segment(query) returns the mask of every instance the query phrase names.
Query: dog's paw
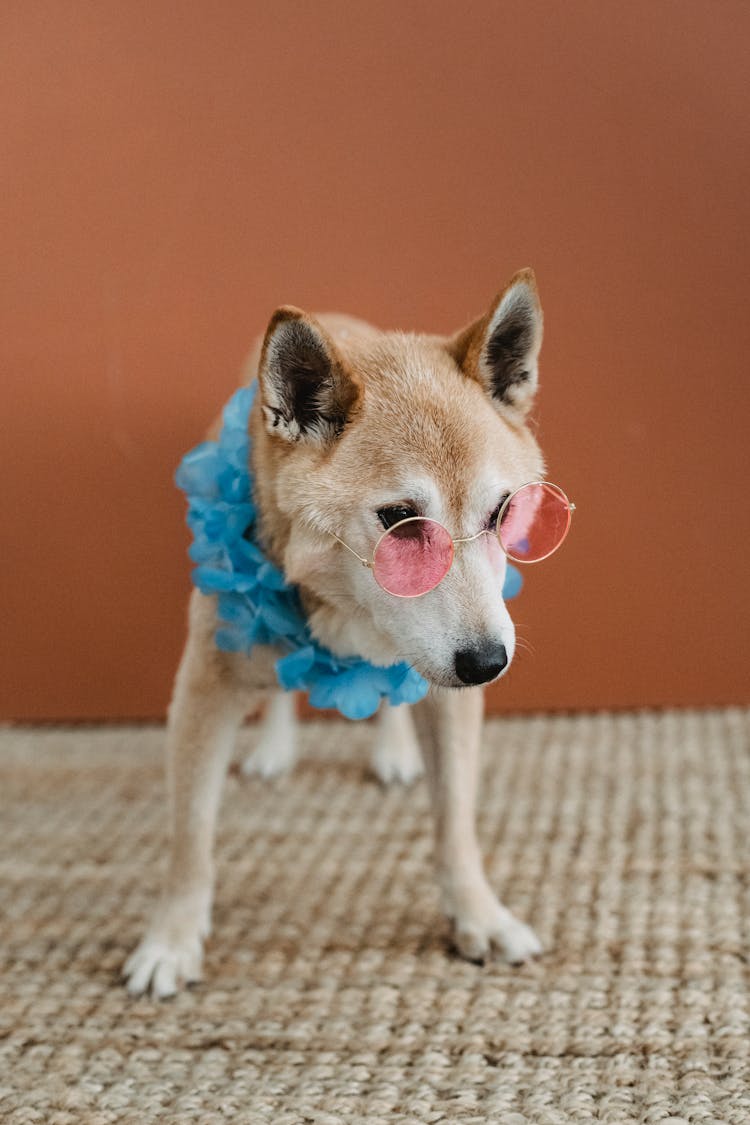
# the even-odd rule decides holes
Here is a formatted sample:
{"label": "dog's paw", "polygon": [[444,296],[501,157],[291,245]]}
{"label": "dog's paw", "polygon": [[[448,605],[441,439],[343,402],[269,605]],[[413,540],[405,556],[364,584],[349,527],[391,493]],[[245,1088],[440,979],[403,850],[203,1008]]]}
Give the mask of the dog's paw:
{"label": "dog's paw", "polygon": [[407,785],[411,784],[423,775],[424,769],[419,748],[416,743],[397,744],[378,741],[374,749],[371,760],[371,767],[378,779],[384,784],[400,783]]}
{"label": "dog's paw", "polygon": [[280,693],[274,697],[260,726],[258,743],[242,764],[242,773],[248,776],[259,776],[267,780],[292,770],[297,758],[297,729],[294,697],[293,693]]}
{"label": "dog's paw", "polygon": [[458,952],[469,961],[485,961],[497,950],[511,965],[518,965],[542,954],[542,945],[532,929],[518,919],[500,903],[489,887],[480,887],[456,896],[455,902],[447,911],[453,922],[453,939]]}
{"label": "dog's paw", "polygon": [[161,902],[143,939],[125,963],[123,974],[129,992],[135,996],[149,992],[156,998],[161,999],[175,994],[181,987],[201,980],[203,953],[203,939],[210,933],[210,892],[206,889],[165,899]]}
{"label": "dog's paw", "polygon": [[424,770],[421,753],[411,717],[406,705],[395,708],[384,706],[378,718],[376,739],[371,759],[371,768],[379,780],[384,784],[399,783],[409,785],[423,775]]}
{"label": "dog's paw", "polygon": [[257,776],[267,780],[284,774],[291,771],[296,761],[297,756],[295,748],[289,745],[270,743],[264,740],[252,751],[242,763],[241,770],[245,776]]}
{"label": "dog's paw", "polygon": [[172,996],[182,987],[200,980],[202,973],[202,941],[197,935],[180,943],[173,942],[155,932],[147,934],[125,964],[123,972],[126,979],[126,986],[131,995],[140,995],[149,991],[157,1000]]}
{"label": "dog's paw", "polygon": [[499,950],[507,962],[513,965],[519,965],[542,953],[542,946],[533,929],[505,911],[507,917],[493,921],[488,924],[474,919],[455,920],[454,939],[456,947],[464,958],[474,961],[482,961],[488,958],[495,949]]}

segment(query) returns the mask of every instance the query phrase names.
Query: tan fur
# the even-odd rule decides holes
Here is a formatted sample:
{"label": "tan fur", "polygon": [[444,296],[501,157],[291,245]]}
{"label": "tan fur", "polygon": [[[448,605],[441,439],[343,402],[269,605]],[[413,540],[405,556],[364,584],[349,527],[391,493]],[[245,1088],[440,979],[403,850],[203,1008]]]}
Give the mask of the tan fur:
{"label": "tan fur", "polygon": [[[342,547],[334,535],[368,558],[381,530],[376,513],[382,505],[408,501],[444,524],[455,538],[474,536],[502,494],[544,474],[541,455],[516,398],[509,405],[491,402],[480,366],[486,335],[507,288],[485,316],[451,339],[377,330],[361,321],[333,313],[315,318],[288,306],[273,316],[262,348],[256,348],[246,376],[260,381],[250,420],[260,533],[266,551],[300,589],[313,634],[333,651],[385,664],[408,659],[435,687],[413,710],[435,809],[437,869],[447,914],[453,919],[456,944],[467,957],[483,957],[496,945],[512,962],[540,952],[535,935],[499,903],[484,876],[474,825],[483,689],[457,689],[454,652],[482,637],[501,637],[512,659],[513,627],[500,595],[505,560],[495,541],[485,537],[458,548],[452,569],[437,589],[419,599],[397,599],[381,590],[366,569]],[[171,820],[171,851],[163,898],[148,933],[125,967],[131,991],[167,995],[200,973],[202,940],[208,931],[213,880],[212,843],[221,786],[236,730],[247,710],[275,688],[272,649],[255,648],[249,656],[221,653],[215,648],[216,599],[192,594],[188,638],[170,707],[167,751]],[[271,367],[288,343],[283,333],[303,329],[331,362],[324,398],[332,419],[318,429],[279,421],[285,387]],[[409,747],[415,776],[412,726],[390,716],[383,722],[383,735]],[[538,301],[533,274],[526,270],[512,281],[526,300]],[[402,776],[385,753],[381,742],[379,752],[389,776]],[[270,773],[266,748],[263,770]],[[534,388],[519,388],[528,398]]]}
{"label": "tan fur", "polygon": [[[459,366],[467,376],[486,389],[486,375],[483,370],[482,351],[488,330],[504,299],[520,285],[528,292],[538,317],[539,329],[539,346],[541,341],[542,316],[536,279],[532,270],[525,269],[518,272],[496,297],[487,313],[447,341],[448,350]],[[499,410],[511,425],[521,428],[525,422],[537,388],[535,379],[530,388],[530,393],[522,395],[517,402],[498,405]]]}

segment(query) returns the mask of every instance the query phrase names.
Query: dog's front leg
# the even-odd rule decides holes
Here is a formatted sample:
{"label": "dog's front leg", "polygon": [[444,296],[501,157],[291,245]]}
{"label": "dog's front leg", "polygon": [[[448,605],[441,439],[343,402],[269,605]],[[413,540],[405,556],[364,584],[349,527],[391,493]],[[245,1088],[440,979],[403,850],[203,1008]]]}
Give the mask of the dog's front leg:
{"label": "dog's front leg", "polygon": [[483,712],[483,690],[477,688],[461,690],[434,689],[414,710],[433,803],[436,826],[436,854],[437,872],[446,913],[453,921],[455,943],[461,954],[470,960],[482,960],[497,946],[511,963],[519,963],[542,951],[535,933],[510,913],[496,897],[485,876],[475,826],[481,728]]}
{"label": "dog's front leg", "polygon": [[213,883],[213,836],[222,787],[236,734],[249,702],[236,676],[231,657],[217,651],[206,627],[206,607],[195,594],[191,608],[191,630],[177,675],[167,728],[167,783],[169,799],[171,837],[168,864],[162,897],[147,933],[124,967],[129,990],[136,995],[150,989],[156,997],[172,995],[181,985],[201,978],[203,938],[209,933]]}

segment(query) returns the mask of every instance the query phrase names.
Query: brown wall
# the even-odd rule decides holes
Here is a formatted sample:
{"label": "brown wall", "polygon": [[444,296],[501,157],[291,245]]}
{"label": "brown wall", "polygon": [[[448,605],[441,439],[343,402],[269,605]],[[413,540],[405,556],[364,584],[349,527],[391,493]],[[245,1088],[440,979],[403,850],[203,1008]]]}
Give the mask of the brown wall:
{"label": "brown wall", "polygon": [[351,311],[383,325],[447,331],[477,315],[516,267],[535,265],[547,316],[539,422],[552,473],[578,502],[574,532],[560,555],[532,573],[514,614],[532,647],[491,698],[501,708],[619,707],[749,702],[748,374],[748,4],[725,2],[446,3],[291,4],[41,3],[5,5],[0,38],[1,164],[0,362],[2,369],[0,715],[17,719],[161,715],[181,644],[188,572],[182,498],[171,485],[171,470],[233,388],[249,344],[278,302]]}

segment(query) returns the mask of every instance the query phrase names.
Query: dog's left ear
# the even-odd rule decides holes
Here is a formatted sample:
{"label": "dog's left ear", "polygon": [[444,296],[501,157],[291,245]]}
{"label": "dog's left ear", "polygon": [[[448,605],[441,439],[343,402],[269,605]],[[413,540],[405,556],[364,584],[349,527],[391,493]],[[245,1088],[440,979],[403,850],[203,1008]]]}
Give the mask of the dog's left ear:
{"label": "dog's left ear", "polygon": [[538,385],[538,360],[543,334],[543,319],[534,272],[525,268],[514,276],[504,291],[498,296],[487,314],[470,325],[448,341],[448,350],[465,374],[479,382],[490,396],[498,412],[514,423],[522,423],[531,407]]}
{"label": "dog's left ear", "polygon": [[276,311],[270,321],[263,344],[258,375],[265,424],[268,433],[290,443],[305,442],[309,444],[326,445],[337,438],[352,415],[361,395],[361,384],[346,368],[329,336],[315,318],[292,306],[283,306]]}

